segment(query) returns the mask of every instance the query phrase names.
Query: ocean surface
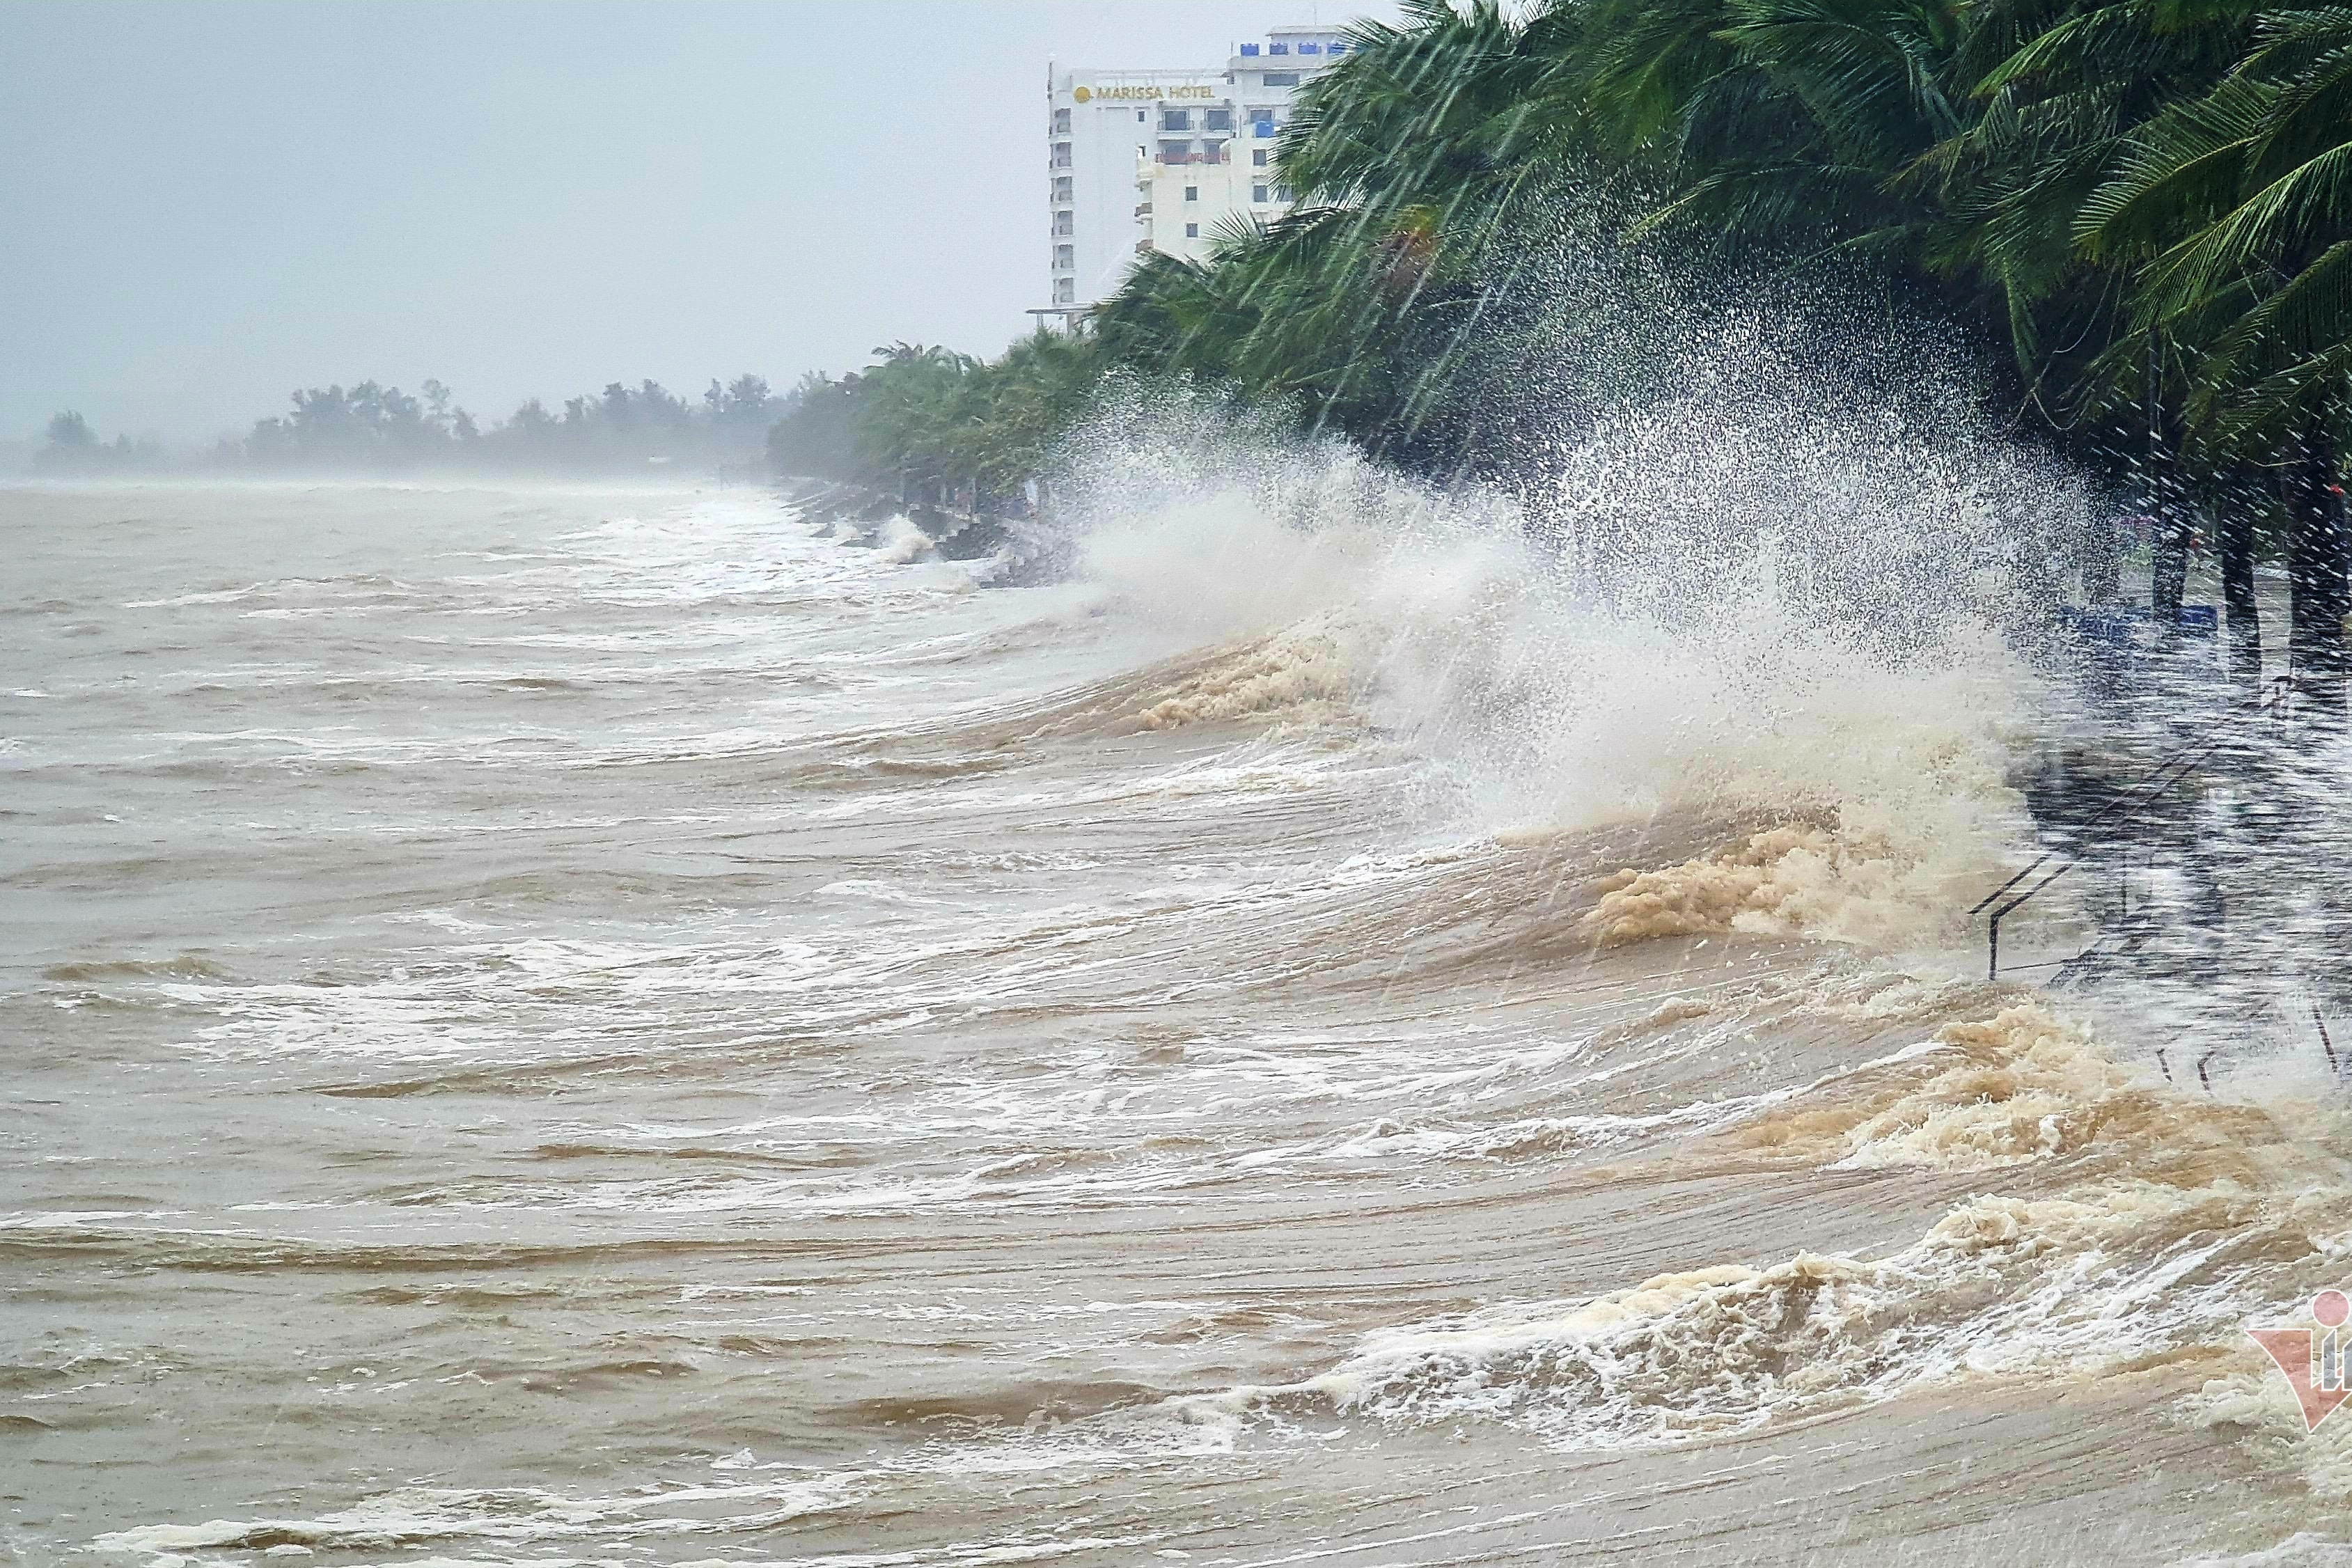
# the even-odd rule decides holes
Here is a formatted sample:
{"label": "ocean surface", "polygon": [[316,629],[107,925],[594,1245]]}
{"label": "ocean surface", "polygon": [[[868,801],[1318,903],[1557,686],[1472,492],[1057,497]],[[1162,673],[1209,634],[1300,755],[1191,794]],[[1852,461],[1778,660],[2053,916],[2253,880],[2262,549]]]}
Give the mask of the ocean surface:
{"label": "ocean surface", "polygon": [[[1135,483],[1039,559],[939,560],[911,529],[820,525],[761,489],[287,484],[0,489],[0,1559],[31,1564],[1129,1564],[2339,1563],[2352,1536],[2352,1415],[2307,1436],[2290,1389],[2243,1332],[2352,1279],[2351,1141],[2304,1003],[2176,973],[2172,992],[1985,980],[1976,900],[2037,851],[2029,786],[2076,700],[1990,619],[1874,639],[1763,580],[1710,610],[1672,609],[1562,566],[1507,517],[1332,464],[1256,482]],[[2017,961],[2078,946],[2097,910],[2063,889],[2017,921]]]}

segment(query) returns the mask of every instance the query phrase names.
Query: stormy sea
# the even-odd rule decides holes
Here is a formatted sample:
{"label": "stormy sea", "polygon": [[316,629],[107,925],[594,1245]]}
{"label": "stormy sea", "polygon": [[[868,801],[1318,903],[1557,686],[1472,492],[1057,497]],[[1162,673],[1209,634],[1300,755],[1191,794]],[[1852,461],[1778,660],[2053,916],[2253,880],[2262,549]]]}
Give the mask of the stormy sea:
{"label": "stormy sea", "polygon": [[[1068,477],[1044,522],[958,551],[905,518],[843,518],[759,487],[332,482],[20,485],[0,497],[0,1557],[32,1564],[593,1565],[2321,1563],[2351,1549],[2352,1415],[2313,1431],[2246,1325],[2304,1323],[2315,1290],[2352,1282],[2352,1142],[2335,1075],[2347,750],[2324,710],[2250,702],[2210,643],[2097,661],[2068,632],[2063,540],[2096,509],[2063,474],[1991,447],[1922,452],[1869,428],[1759,424],[1695,468],[1668,461],[1675,422],[1596,436],[1533,499],[1412,482],[1338,447],[1258,438],[1146,420]],[[2009,917],[1990,979],[1980,900],[2048,852],[2064,875]],[[2144,811],[2098,813],[2199,746]]]}

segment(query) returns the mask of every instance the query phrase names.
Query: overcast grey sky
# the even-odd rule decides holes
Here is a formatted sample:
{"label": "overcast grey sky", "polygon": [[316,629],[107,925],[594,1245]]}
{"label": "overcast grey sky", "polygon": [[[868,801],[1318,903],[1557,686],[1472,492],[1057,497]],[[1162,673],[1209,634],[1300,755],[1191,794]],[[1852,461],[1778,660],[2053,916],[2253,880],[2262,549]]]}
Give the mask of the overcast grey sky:
{"label": "overcast grey sky", "polygon": [[1205,68],[1269,26],[1395,13],[1385,0],[779,0],[765,4],[152,0],[0,0],[0,438],[32,435],[52,412],[78,408],[100,430],[205,440],[280,409],[293,386],[376,378],[409,387],[437,375],[478,416],[647,375],[685,392],[747,369],[784,385],[805,369],[849,369],[879,342],[908,338],[992,353],[1028,324],[1023,310],[1045,301],[1042,108],[1046,64]]}

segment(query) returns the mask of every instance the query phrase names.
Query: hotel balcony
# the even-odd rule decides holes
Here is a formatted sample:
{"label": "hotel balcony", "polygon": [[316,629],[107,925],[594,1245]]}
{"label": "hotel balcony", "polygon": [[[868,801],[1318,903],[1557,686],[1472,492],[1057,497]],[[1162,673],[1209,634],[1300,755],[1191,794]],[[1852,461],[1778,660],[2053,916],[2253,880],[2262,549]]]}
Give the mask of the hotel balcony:
{"label": "hotel balcony", "polygon": [[1136,172],[1136,184],[1139,188],[1148,187],[1153,180],[1166,174],[1171,168],[1223,165],[1232,162],[1224,151],[1221,149],[1217,152],[1167,155],[1152,154],[1139,158]]}

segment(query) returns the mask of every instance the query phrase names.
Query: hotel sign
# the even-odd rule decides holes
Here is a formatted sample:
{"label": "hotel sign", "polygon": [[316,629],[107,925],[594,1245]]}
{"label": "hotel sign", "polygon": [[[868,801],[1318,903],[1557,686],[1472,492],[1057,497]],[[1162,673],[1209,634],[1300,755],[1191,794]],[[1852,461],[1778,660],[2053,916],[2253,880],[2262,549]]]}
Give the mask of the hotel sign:
{"label": "hotel sign", "polygon": [[1094,86],[1079,85],[1073,89],[1074,101],[1084,103],[1096,100],[1207,100],[1223,96],[1215,84],[1123,84]]}

